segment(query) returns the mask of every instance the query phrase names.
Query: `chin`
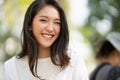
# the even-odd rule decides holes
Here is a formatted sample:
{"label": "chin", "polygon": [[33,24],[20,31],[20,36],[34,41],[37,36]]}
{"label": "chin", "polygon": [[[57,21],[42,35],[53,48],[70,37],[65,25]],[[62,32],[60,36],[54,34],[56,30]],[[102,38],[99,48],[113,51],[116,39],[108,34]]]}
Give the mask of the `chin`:
{"label": "chin", "polygon": [[50,48],[52,44],[48,44],[46,45],[42,45],[43,48]]}

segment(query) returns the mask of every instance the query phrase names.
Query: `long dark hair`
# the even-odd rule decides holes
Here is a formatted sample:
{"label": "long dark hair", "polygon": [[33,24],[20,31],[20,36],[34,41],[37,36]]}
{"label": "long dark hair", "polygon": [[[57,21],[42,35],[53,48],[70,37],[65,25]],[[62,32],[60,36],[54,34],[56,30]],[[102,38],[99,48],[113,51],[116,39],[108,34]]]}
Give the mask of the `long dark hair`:
{"label": "long dark hair", "polygon": [[33,76],[40,78],[37,74],[37,69],[38,53],[38,43],[33,34],[31,30],[29,29],[31,28],[33,19],[37,13],[39,11],[46,6],[49,5],[53,6],[59,13],[60,17],[61,27],[60,33],[58,37],[55,42],[51,45],[51,59],[53,63],[54,64],[61,67],[63,69],[69,64],[69,60],[70,60],[69,56],[67,55],[67,51],[69,40],[69,35],[68,26],[64,11],[63,10],[59,4],[54,0],[37,0],[33,1],[27,10],[27,11],[25,15],[23,27],[22,33],[23,37],[22,42],[22,50],[18,56],[20,58],[22,58],[27,55],[28,57],[30,71],[32,72]]}

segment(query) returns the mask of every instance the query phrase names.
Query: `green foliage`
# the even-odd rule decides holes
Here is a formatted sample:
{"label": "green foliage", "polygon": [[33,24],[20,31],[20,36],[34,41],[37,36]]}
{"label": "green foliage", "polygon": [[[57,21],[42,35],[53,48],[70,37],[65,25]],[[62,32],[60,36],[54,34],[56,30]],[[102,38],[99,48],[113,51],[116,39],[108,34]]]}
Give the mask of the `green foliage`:
{"label": "green foliage", "polygon": [[[0,60],[4,60],[3,61],[9,58],[18,53],[19,53],[20,49],[21,49],[20,46],[20,35],[18,36],[15,34],[19,32],[15,31],[17,30],[17,27],[21,27],[23,26],[19,23],[23,23],[22,22],[21,20],[26,10],[29,5],[33,0],[11,0],[13,1],[9,0],[3,0],[3,4],[0,4],[0,8],[1,12],[0,17],[1,15],[0,22],[0,54],[1,52]],[[12,45],[11,43],[12,41]],[[14,31],[16,32],[13,32]]]}
{"label": "green foliage", "polygon": [[[120,31],[120,27],[119,29],[120,25],[120,21],[119,23],[120,19],[120,7],[119,3],[120,5],[120,0],[89,0],[88,5],[89,3],[90,13],[90,17],[89,15],[87,25],[93,26],[92,23],[95,22],[105,19],[106,19],[110,22],[112,27],[111,31]],[[97,19],[94,19],[95,18]]]}
{"label": "green foliage", "polygon": [[25,12],[29,5],[27,5],[31,3],[35,0],[18,0],[18,5],[22,12],[25,13]]}
{"label": "green foliage", "polygon": [[[98,34],[98,32],[92,27],[83,27],[78,30],[84,35],[85,39],[86,38],[91,42],[89,43],[94,43],[95,41],[99,39],[100,34]],[[94,34],[95,34],[95,35],[94,36]]]}
{"label": "green foliage", "polygon": [[[87,21],[85,25],[85,27],[81,28],[80,29],[80,30],[90,41],[93,46],[94,51],[95,51],[95,47],[94,44],[99,40],[102,38],[103,38],[103,36],[112,31],[120,31],[120,0],[88,0],[88,6],[90,10],[90,14]],[[100,34],[96,29],[97,26],[94,24],[98,24],[96,23],[101,21],[102,22],[103,20],[107,20],[109,22],[111,26],[111,30],[105,34],[103,35]],[[108,26],[107,24],[106,27]]]}

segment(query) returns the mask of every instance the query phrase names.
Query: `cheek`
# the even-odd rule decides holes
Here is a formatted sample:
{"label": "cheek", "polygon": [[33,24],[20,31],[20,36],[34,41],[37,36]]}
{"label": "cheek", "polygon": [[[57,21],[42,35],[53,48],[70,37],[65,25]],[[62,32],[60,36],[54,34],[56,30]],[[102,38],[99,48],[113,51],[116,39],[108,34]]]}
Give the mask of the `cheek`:
{"label": "cheek", "polygon": [[35,22],[34,22],[32,26],[33,32],[37,32],[41,30],[42,28],[41,24],[37,21]]}
{"label": "cheek", "polygon": [[56,32],[59,36],[60,32],[60,27],[56,28]]}
{"label": "cheek", "polygon": [[34,25],[33,24],[32,29],[33,34],[36,38],[38,36],[41,30],[38,26]]}
{"label": "cheek", "polygon": [[34,34],[38,32],[39,28],[37,26],[33,25],[32,28]]}

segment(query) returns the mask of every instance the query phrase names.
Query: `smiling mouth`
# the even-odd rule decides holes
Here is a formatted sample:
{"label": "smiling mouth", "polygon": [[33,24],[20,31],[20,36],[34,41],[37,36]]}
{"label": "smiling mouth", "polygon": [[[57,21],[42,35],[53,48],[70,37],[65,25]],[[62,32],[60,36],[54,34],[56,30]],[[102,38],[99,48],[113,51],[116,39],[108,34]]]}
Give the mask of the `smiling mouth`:
{"label": "smiling mouth", "polygon": [[53,38],[54,35],[52,34],[42,34],[43,37],[47,39],[49,39]]}

